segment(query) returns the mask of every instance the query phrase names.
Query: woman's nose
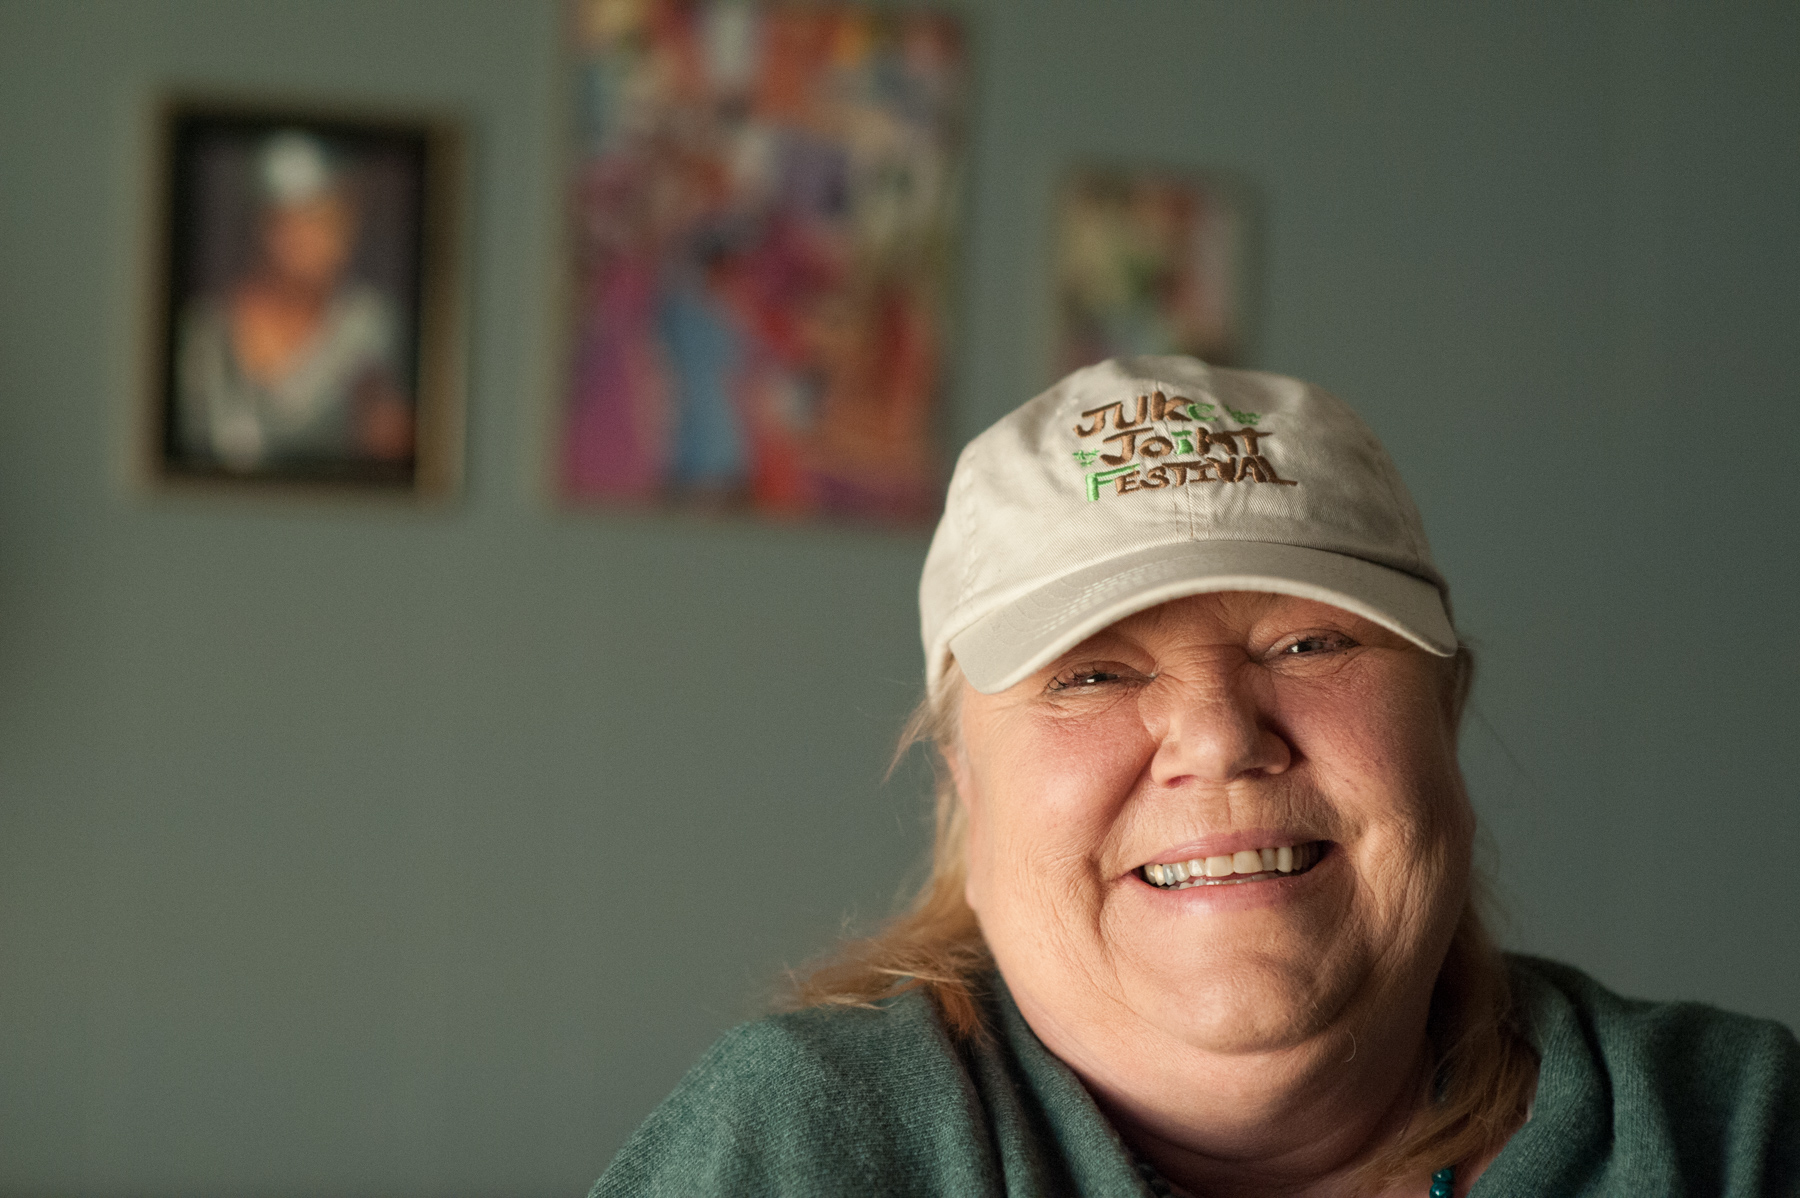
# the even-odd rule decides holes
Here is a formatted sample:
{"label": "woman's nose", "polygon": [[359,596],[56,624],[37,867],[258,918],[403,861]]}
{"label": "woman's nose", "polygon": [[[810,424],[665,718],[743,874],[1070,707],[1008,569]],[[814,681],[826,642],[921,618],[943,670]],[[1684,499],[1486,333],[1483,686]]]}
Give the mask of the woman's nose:
{"label": "woman's nose", "polygon": [[1146,723],[1159,745],[1151,764],[1152,777],[1160,784],[1177,784],[1190,777],[1204,783],[1223,784],[1255,772],[1274,774],[1286,771],[1293,759],[1291,747],[1273,726],[1263,703],[1255,667],[1246,662],[1233,666],[1222,663],[1199,677],[1180,680],[1159,679],[1161,694],[1147,695]]}

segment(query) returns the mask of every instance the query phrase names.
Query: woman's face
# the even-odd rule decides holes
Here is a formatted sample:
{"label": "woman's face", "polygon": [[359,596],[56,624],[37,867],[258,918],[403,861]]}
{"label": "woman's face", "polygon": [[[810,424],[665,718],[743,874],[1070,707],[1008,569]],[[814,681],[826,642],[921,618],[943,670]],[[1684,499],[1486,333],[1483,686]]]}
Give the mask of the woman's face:
{"label": "woman's face", "polygon": [[310,288],[328,291],[336,285],[354,250],[356,226],[355,212],[347,197],[336,190],[306,200],[272,207],[264,218],[264,246],[269,264],[281,279]]}
{"label": "woman's face", "polygon": [[[1177,600],[1125,619],[1005,692],[985,696],[964,684],[961,751],[951,766],[970,818],[968,895],[1007,982],[1034,1025],[1060,1049],[1101,1036],[1174,1037],[1198,1050],[1235,1053],[1279,1051],[1336,1027],[1351,1029],[1397,1004],[1416,1010],[1434,978],[1466,898],[1473,824],[1456,763],[1448,664],[1367,620],[1322,603],[1263,593],[1228,593]],[[1153,886],[1144,868],[1202,861],[1185,889]],[[1295,849],[1294,871],[1264,869],[1262,850]]]}

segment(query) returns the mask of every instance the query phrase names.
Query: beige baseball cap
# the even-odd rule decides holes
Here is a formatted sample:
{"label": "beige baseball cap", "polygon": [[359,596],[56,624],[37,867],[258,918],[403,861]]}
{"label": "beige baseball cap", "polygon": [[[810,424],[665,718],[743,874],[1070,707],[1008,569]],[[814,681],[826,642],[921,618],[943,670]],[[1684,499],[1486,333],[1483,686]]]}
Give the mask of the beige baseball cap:
{"label": "beige baseball cap", "polygon": [[977,691],[994,694],[1022,680],[1089,636],[1126,616],[1178,597],[1217,591],[1268,591],[1321,601],[1363,616],[1444,657],[1456,651],[1445,582],[1433,564],[1420,517],[1390,458],[1371,432],[1343,401],[1305,382],[1268,373],[1214,368],[1187,356],[1145,356],[1109,360],[1075,372],[982,432],[960,455],[922,576],[921,610],[928,683],[935,686],[953,656]]}

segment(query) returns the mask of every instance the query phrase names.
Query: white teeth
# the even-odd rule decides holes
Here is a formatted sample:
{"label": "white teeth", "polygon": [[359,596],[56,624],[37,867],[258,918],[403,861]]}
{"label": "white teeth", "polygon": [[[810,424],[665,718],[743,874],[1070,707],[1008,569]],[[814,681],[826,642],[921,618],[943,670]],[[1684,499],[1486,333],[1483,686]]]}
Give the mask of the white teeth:
{"label": "white teeth", "polygon": [[1217,855],[1180,862],[1149,864],[1143,868],[1143,876],[1153,884],[1165,888],[1183,889],[1205,884],[1202,880],[1221,879],[1237,875],[1252,875],[1272,873],[1288,874],[1307,869],[1319,859],[1319,847],[1312,842],[1296,846],[1284,846],[1238,851],[1230,855]]}

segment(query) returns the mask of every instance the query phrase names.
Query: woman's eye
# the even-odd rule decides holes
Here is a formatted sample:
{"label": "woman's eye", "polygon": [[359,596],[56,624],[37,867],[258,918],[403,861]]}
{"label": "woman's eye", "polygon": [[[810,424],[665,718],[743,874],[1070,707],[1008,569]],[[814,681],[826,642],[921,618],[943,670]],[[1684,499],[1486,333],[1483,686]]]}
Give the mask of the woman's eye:
{"label": "woman's eye", "polygon": [[1315,633],[1304,635],[1281,647],[1279,651],[1280,656],[1293,657],[1306,656],[1337,651],[1352,647],[1357,643],[1347,636],[1335,633]]}
{"label": "woman's eye", "polygon": [[1052,678],[1047,689],[1052,692],[1060,692],[1095,687],[1118,681],[1124,676],[1119,672],[1096,666],[1085,666],[1079,668],[1063,671]]}

